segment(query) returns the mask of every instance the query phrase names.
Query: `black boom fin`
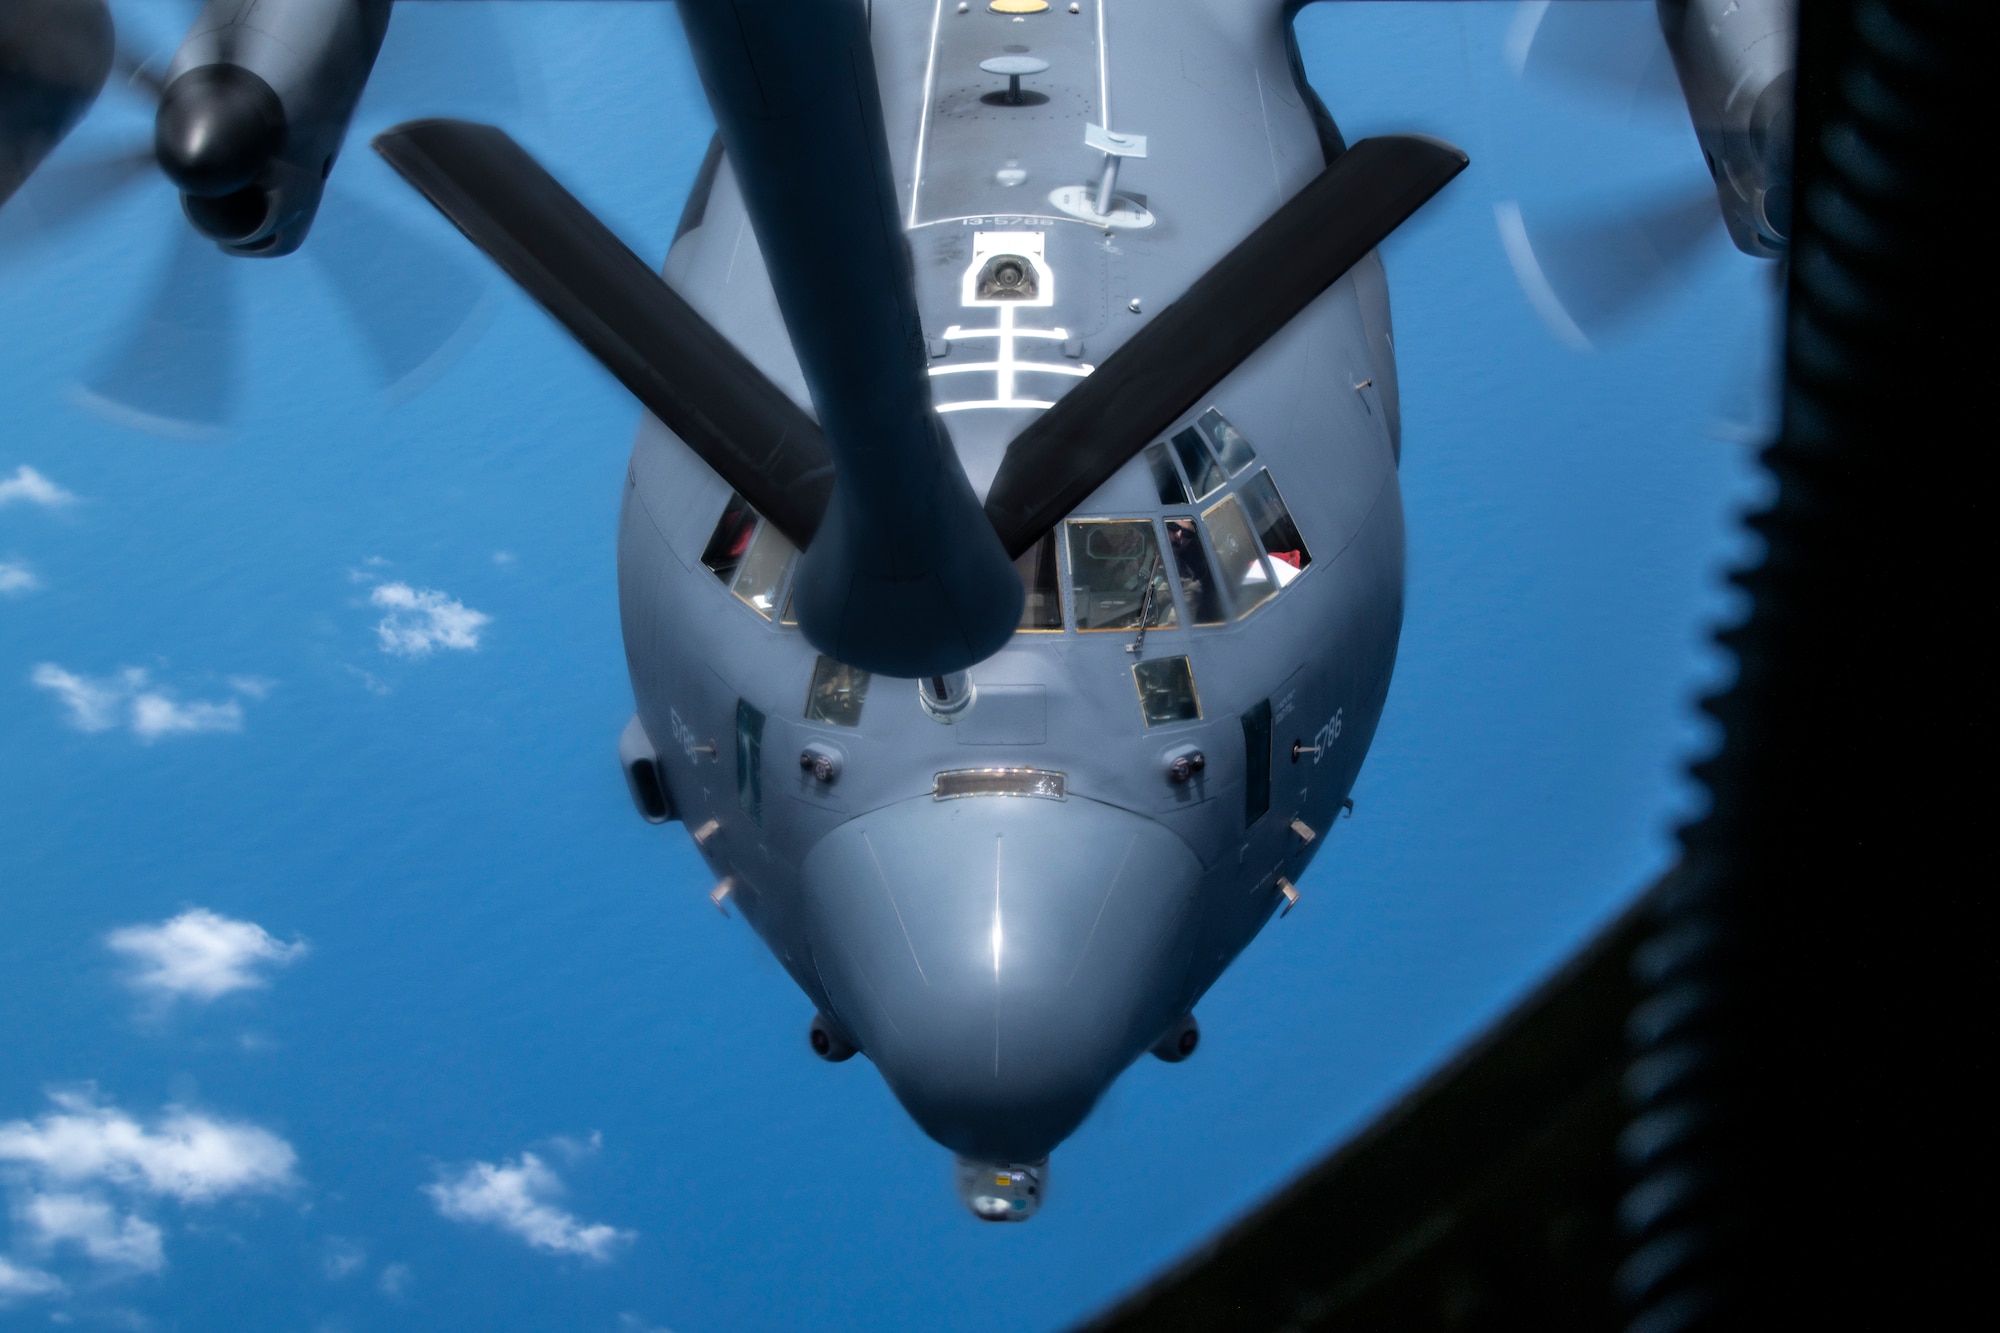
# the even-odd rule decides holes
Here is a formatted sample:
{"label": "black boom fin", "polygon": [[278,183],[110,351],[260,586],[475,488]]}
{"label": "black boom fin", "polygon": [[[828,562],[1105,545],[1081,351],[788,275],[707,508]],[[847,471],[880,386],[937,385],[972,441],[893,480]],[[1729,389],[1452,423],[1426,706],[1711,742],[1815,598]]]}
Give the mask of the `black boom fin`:
{"label": "black boom fin", "polygon": [[809,544],[827,507],[833,480],[833,459],[825,438],[813,420],[509,136],[495,127],[450,120],[419,120],[393,127],[372,141],[383,157],[555,318],[650,410],[797,547]]}
{"label": "black boom fin", "polygon": [[1448,143],[1421,136],[1384,136],[1358,141],[1097,368],[1018,435],[1009,446],[983,506],[1010,555],[1019,556],[1352,267],[1467,165],[1467,155]]}

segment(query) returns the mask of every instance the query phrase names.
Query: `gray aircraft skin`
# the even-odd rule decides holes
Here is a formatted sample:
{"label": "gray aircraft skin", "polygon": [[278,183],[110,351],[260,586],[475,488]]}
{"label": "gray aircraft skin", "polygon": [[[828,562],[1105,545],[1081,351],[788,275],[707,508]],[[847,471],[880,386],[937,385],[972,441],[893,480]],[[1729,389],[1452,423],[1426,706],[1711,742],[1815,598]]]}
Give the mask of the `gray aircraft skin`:
{"label": "gray aircraft skin", "polygon": [[[498,130],[416,121],[376,140],[385,156],[564,323],[647,404],[623,488],[618,589],[636,711],[618,746],[635,804],[651,822],[682,821],[715,874],[714,900],[756,930],[812,1003],[811,1046],[830,1061],[865,1052],[920,1127],[958,1156],[959,1193],[980,1218],[1019,1221],[1041,1206],[1048,1158],[1135,1058],[1191,1054],[1199,999],[1297,889],[1343,814],[1389,693],[1405,597],[1399,401],[1388,287],[1373,245],[1465,163],[1436,141],[1344,143],[1302,70],[1290,29],[1295,0],[876,0],[682,0],[681,13],[720,127],[658,281]],[[188,221],[232,255],[279,255],[302,244],[389,19],[390,0],[212,0],[159,84],[158,163],[182,189]],[[1755,254],[1783,246],[1788,118],[1789,67],[1772,34],[1790,30],[1791,0],[1660,0],[1659,13],[1733,236]],[[101,0],[18,0],[33,21],[0,26],[0,66],[32,72],[3,99],[11,191],[88,105],[112,60]],[[1369,240],[1302,278],[1274,226],[1303,216]],[[1428,177],[1369,214],[1399,151]],[[1225,351],[1232,309],[1265,310]]]}
{"label": "gray aircraft skin", "polygon": [[[1157,1044],[1177,1058],[1185,1015],[1278,909],[1333,830],[1379,722],[1395,659],[1405,591],[1397,384],[1387,283],[1372,253],[1077,508],[1045,547],[1060,605],[1031,597],[1020,632],[970,670],[971,704],[942,718],[910,680],[844,674],[784,621],[791,548],[768,526],[729,541],[730,487],[655,419],[641,424],[628,475],[618,543],[621,610],[637,713],[624,755],[651,759],[720,884],[842,1041],[865,1052],[921,1127],[965,1160],[981,1215],[1030,1212],[1039,1195],[990,1185],[988,1174],[1039,1186],[1040,1166],[1126,1066]],[[872,32],[901,217],[914,259],[935,404],[973,487],[984,494],[1011,439],[1327,165],[1309,94],[1295,73],[1282,6],[1231,1],[1127,6],[1089,2],[1019,16],[934,3],[874,6]],[[730,161],[723,159],[663,267],[668,282],[801,404],[811,405]],[[1087,125],[1147,136],[1147,156],[1122,163],[1114,225],[1058,207],[1096,188],[1106,156],[1085,144]],[[982,300],[977,280],[990,255],[1026,255],[1039,272],[1035,301]],[[1009,53],[1048,62],[1017,106],[980,62]],[[1194,538],[1190,566],[1177,568],[1169,525]],[[1138,623],[1154,553],[1161,556],[1147,628]]]}

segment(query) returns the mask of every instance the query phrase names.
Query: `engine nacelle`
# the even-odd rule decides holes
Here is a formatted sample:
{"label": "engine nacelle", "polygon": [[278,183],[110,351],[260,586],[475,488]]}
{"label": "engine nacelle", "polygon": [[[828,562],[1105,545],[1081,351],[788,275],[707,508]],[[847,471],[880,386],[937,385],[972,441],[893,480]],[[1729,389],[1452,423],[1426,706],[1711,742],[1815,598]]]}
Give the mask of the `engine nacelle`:
{"label": "engine nacelle", "polygon": [[189,222],[234,255],[278,256],[297,250],[309,230],[349,123],[385,36],[394,0],[210,0],[169,67],[154,134],[159,165],[181,190]]}
{"label": "engine nacelle", "polygon": [[1737,248],[1756,257],[1774,257],[1785,252],[1791,230],[1793,106],[1795,83],[1797,0],[1657,0],[1659,18],[1698,137],[1715,183],[1725,223]]}
{"label": "engine nacelle", "polygon": [[0,6],[0,205],[6,201],[88,109],[104,83],[113,60],[114,40],[111,18],[104,0],[20,0]]}

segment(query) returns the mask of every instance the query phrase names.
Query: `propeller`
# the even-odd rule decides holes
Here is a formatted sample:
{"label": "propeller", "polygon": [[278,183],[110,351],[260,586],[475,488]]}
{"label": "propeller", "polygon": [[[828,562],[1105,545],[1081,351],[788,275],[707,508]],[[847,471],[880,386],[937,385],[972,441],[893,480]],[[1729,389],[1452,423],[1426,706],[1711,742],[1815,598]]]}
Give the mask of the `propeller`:
{"label": "propeller", "polygon": [[237,395],[242,335],[237,311],[240,301],[229,260],[191,228],[180,228],[168,261],[143,310],[111,355],[80,386],[79,398],[99,414],[126,425],[164,435],[191,438],[212,434],[231,418]]}
{"label": "propeller", "polygon": [[[79,400],[102,415],[154,433],[184,438],[212,437],[232,421],[240,398],[245,337],[241,285],[259,278],[176,216],[169,222],[163,205],[161,222],[176,234],[142,307],[79,387]],[[341,173],[331,182],[305,254],[353,322],[386,398],[397,403],[427,385],[471,339],[488,292],[484,278],[456,249],[367,200],[366,174]],[[490,16],[476,6],[451,6],[448,14],[401,12],[393,23],[378,66],[381,76],[365,97],[355,119],[378,119],[415,106],[446,104],[506,108],[519,94],[510,56]],[[58,153],[0,209],[0,266],[72,231],[135,189],[146,188],[167,199],[155,134],[124,148]],[[141,58],[121,44],[113,56],[111,85],[152,108],[160,105],[165,61]]]}
{"label": "propeller", "polygon": [[105,0],[10,0],[0,8],[0,206],[6,201],[84,114],[103,85],[113,61],[113,27]]}
{"label": "propeller", "polygon": [[[1563,4],[1540,0],[1522,6],[1503,46],[1508,65],[1522,80],[1568,88],[1635,116],[1669,114],[1690,119],[1708,165],[1707,174],[1657,188],[1618,208],[1509,199],[1494,205],[1502,245],[1523,293],[1551,334],[1573,349],[1588,350],[1640,317],[1726,240],[1759,259],[1783,256],[1788,225],[1791,74],[1737,31],[1677,29],[1677,42],[1689,69],[1678,74],[1655,4]],[[1768,440],[1776,425],[1775,336],[1762,328],[1749,331],[1733,360],[1733,383],[1708,433],[1727,440]],[[1725,14],[1757,31],[1782,30],[1783,0],[1747,0],[1755,14],[1731,5]],[[1724,124],[1724,108],[1734,105],[1737,121]],[[1782,264],[1770,265],[1772,278],[1782,281]]]}
{"label": "propeller", "polygon": [[[1496,222],[1505,251],[1524,294],[1550,332],[1567,345],[1583,351],[1636,316],[1672,286],[1709,242],[1722,236],[1715,191],[1709,181],[1696,179],[1682,186],[1659,189],[1636,205],[1609,210],[1510,200],[1495,205]],[[1682,97],[1653,4],[1555,4],[1540,0],[1522,6],[1503,46],[1508,65],[1523,80],[1567,87],[1634,114],[1681,113]]]}
{"label": "propeller", "polygon": [[1712,188],[1704,184],[1664,191],[1635,206],[1593,216],[1576,216],[1573,210],[1503,201],[1495,205],[1496,220],[1505,252],[1525,295],[1550,331],[1562,342],[1582,351],[1636,315],[1679,280],[1702,251],[1723,237]]}
{"label": "propeller", "polygon": [[1621,103],[1633,113],[1679,114],[1683,107],[1680,88],[1653,3],[1551,4],[1549,0],[1534,0],[1521,6],[1502,46],[1513,74],[1529,81],[1561,83],[1613,103]]}

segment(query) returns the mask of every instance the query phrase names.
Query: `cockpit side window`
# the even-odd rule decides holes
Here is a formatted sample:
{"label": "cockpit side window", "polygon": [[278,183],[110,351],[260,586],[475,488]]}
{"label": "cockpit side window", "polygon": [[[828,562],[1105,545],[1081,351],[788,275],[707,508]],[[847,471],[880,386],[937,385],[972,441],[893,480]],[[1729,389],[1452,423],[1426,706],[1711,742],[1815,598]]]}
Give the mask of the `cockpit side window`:
{"label": "cockpit side window", "polygon": [[1227,617],[1220,587],[1202,543],[1199,528],[1191,515],[1168,516],[1164,521],[1169,545],[1173,553],[1183,601],[1193,624],[1199,626],[1223,624]]}
{"label": "cockpit side window", "polygon": [[1211,408],[1202,414],[1197,423],[1211,444],[1222,465],[1231,476],[1238,474],[1255,461],[1255,453],[1246,437],[1218,410]]}
{"label": "cockpit side window", "polygon": [[1173,435],[1171,443],[1197,500],[1206,498],[1225,484],[1225,475],[1210,452],[1201,435],[1193,426]]}
{"label": "cockpit side window", "polygon": [[1214,547],[1221,574],[1239,618],[1247,614],[1273,595],[1277,588],[1260,554],[1249,524],[1235,495],[1229,495],[1203,513],[1203,519]]}
{"label": "cockpit side window", "polygon": [[732,493],[701,557],[703,565],[712,571],[726,586],[730,584],[753,538],[758,520],[756,513],[740,495]]}
{"label": "cockpit side window", "polygon": [[1281,588],[1310,566],[1311,556],[1268,471],[1261,470],[1238,492],[1247,511],[1250,522],[1270,559],[1272,573]]}
{"label": "cockpit side window", "polygon": [[737,597],[769,621],[778,609],[778,595],[797,550],[773,525],[764,521],[740,496],[733,493],[703,552],[702,561]]}
{"label": "cockpit side window", "polygon": [[1055,533],[1053,528],[1015,562],[1023,581],[1025,596],[1019,629],[1032,632],[1060,632],[1063,627],[1063,619]]}
{"label": "cockpit side window", "polygon": [[852,728],[859,725],[871,678],[869,671],[845,665],[823,655],[817,658],[804,713],[805,720]]}
{"label": "cockpit side window", "polygon": [[1182,721],[1199,720],[1201,713],[1189,659],[1185,654],[1137,662],[1133,669],[1146,727],[1151,727]]}
{"label": "cockpit side window", "polygon": [[1147,629],[1172,628],[1179,624],[1167,572],[1151,519],[1133,520],[1071,520],[1067,525],[1072,602],[1076,626],[1079,631],[1102,631],[1139,628],[1143,617]]}
{"label": "cockpit side window", "polygon": [[796,551],[790,542],[770,523],[761,520],[731,587],[733,593],[768,621],[777,609],[777,594]]}

